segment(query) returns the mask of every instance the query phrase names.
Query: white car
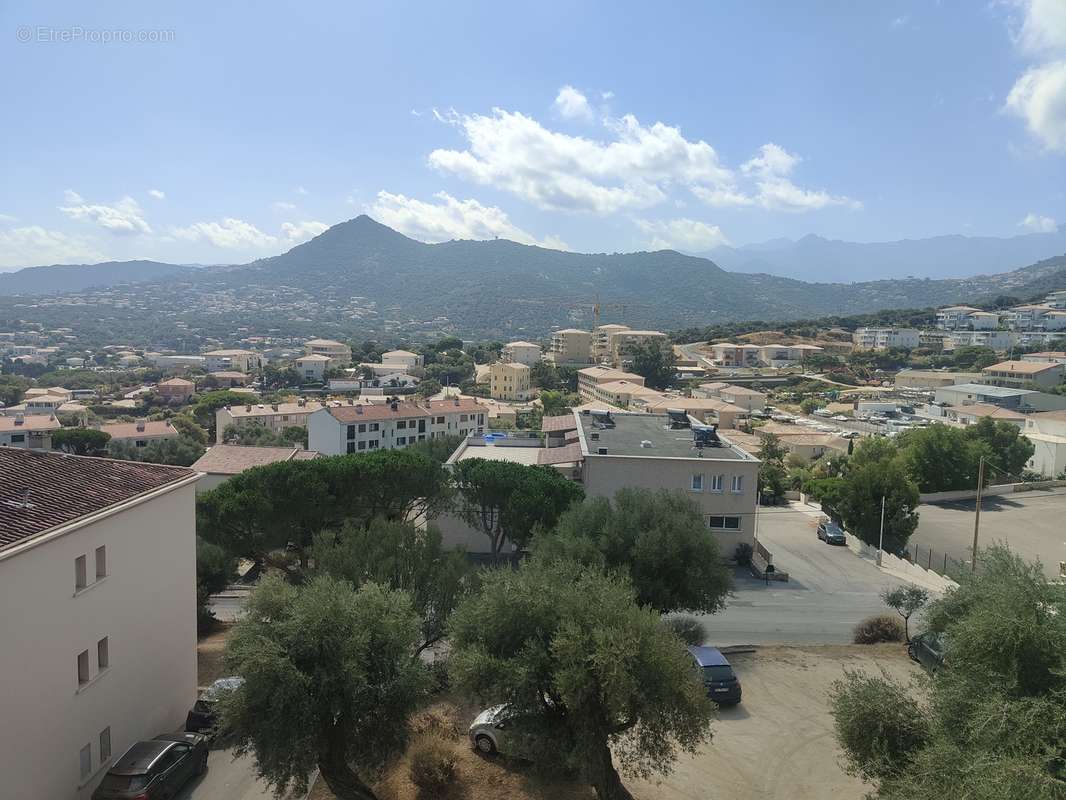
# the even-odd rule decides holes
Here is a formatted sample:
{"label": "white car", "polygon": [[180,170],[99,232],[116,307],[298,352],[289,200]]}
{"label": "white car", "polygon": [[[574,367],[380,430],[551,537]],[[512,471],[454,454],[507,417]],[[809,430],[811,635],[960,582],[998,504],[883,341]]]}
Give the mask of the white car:
{"label": "white car", "polygon": [[486,755],[494,755],[499,752],[507,737],[508,722],[513,716],[508,705],[502,704],[491,707],[480,712],[474,719],[469,728],[469,736],[473,748]]}
{"label": "white car", "polygon": [[850,419],[849,418],[843,415],[842,415],[837,414],[831,418],[835,421],[847,421]]}

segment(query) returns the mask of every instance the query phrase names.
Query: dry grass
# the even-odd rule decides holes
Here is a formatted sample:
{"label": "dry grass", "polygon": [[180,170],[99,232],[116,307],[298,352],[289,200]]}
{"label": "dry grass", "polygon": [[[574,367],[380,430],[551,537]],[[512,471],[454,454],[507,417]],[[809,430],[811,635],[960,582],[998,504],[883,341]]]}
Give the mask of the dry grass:
{"label": "dry grass", "polygon": [[231,624],[220,623],[216,630],[199,640],[197,647],[198,673],[198,682],[200,686],[207,686],[215,680],[225,675],[222,659],[227,639],[232,628]]}

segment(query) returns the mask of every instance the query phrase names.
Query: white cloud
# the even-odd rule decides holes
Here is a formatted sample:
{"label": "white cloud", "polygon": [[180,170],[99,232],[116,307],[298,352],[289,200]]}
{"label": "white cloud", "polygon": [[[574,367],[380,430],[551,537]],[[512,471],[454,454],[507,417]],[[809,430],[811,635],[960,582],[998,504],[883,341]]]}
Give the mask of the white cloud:
{"label": "white cloud", "polygon": [[1031,54],[1039,54],[1066,50],[1066,4],[1059,0],[1022,0],[1019,4],[1023,9],[1023,21],[1015,36],[1016,41],[1023,50]]}
{"label": "white cloud", "polygon": [[11,223],[16,222],[18,218],[14,216],[6,214],[0,213],[0,223]]}
{"label": "white cloud", "polygon": [[106,260],[106,256],[91,243],[80,237],[70,235],[38,226],[29,226],[0,231],[0,266],[9,268],[62,263],[88,263]]}
{"label": "white cloud", "polygon": [[556,237],[548,237],[541,240],[514,225],[503,210],[494,206],[486,206],[473,199],[459,200],[444,192],[439,192],[434,196],[438,202],[427,202],[379,190],[376,201],[367,207],[367,213],[380,222],[413,238],[429,242],[440,242],[455,239],[467,239],[484,240],[498,237],[526,244],[538,245],[555,249],[568,249],[566,244]]}
{"label": "white cloud", "polygon": [[280,211],[290,211],[295,209],[296,205],[292,203],[284,201],[275,201],[272,205],[273,209]]}
{"label": "white cloud", "polygon": [[665,249],[676,249],[691,252],[704,252],[717,246],[729,243],[719,226],[685,218],[662,221],[636,220],[637,226],[650,236],[649,247],[654,250]]}
{"label": "white cloud", "polygon": [[63,194],[65,203],[72,205],[81,204],[85,202],[83,197],[78,193],[71,189],[66,189]]}
{"label": "white cloud", "polygon": [[283,223],[281,227],[282,234],[290,243],[301,242],[314,237],[328,229],[328,225],[318,221],[303,221],[294,223],[288,222]]}
{"label": "white cloud", "polygon": [[300,195],[308,195],[309,193],[307,189],[301,185],[295,188],[296,193]]}
{"label": "white cloud", "polygon": [[585,95],[570,85],[565,85],[560,89],[553,105],[561,116],[568,119],[575,119],[592,120],[593,112]]}
{"label": "white cloud", "polygon": [[1006,109],[1024,120],[1029,131],[1049,150],[1066,152],[1066,60],[1053,62],[1029,69],[1020,77],[1011,90],[1006,101]]}
{"label": "white cloud", "polygon": [[164,200],[166,197],[165,193],[161,190],[155,188],[148,190],[148,194],[152,197],[158,200]]}
{"label": "white cloud", "polygon": [[[509,192],[542,209],[592,213],[602,215],[656,206],[672,198],[677,189],[686,189],[713,207],[760,206],[771,210],[808,211],[835,205],[860,206],[850,198],[799,188],[787,177],[800,158],[773,144],[767,145],[738,172],[722,163],[713,147],[707,141],[686,139],[678,128],[659,122],[646,126],[632,115],[602,120],[608,138],[599,140],[552,131],[530,116],[497,108],[489,115],[433,112],[437,119],[459,128],[467,142],[466,150],[436,149],[429,154],[429,164],[437,170]],[[743,179],[751,186],[751,192],[738,184]]]}
{"label": "white cloud", "polygon": [[857,208],[861,207],[860,203],[844,196],[834,196],[823,190],[808,190],[795,185],[788,177],[802,158],[771,142],[761,147],[758,155],[743,164],[741,170],[745,175],[754,176],[757,190],[754,202],[766,209],[793,212],[816,210],[830,206],[842,205]]}
{"label": "white cloud", "polygon": [[906,25],[909,21],[909,15],[903,15],[897,17],[892,20],[891,25],[892,29],[897,29],[902,27]]}
{"label": "white cloud", "polygon": [[132,197],[126,196],[112,205],[88,204],[74,192],[69,190],[65,193],[66,201],[81,204],[61,206],[60,210],[73,220],[93,222],[113,234],[122,235],[151,234],[153,230],[144,219],[139,205]]}
{"label": "white cloud", "polygon": [[192,242],[206,241],[219,248],[232,249],[262,249],[277,246],[278,238],[259,230],[254,224],[235,218],[227,218],[220,221],[198,222],[183,228],[174,228],[171,233],[177,238]]}
{"label": "white cloud", "polygon": [[504,189],[543,209],[611,214],[620,210],[644,208],[664,202],[669,185],[731,185],[732,172],[721,165],[713,148],[707,142],[686,140],[678,128],[659,123],[645,127],[632,115],[604,122],[613,139],[605,142],[551,131],[524,114],[495,108],[492,115],[437,115],[460,128],[467,140],[467,150],[435,149],[429,156],[430,166],[480,184]]}
{"label": "white cloud", "polygon": [[1050,233],[1057,231],[1058,227],[1054,219],[1047,216],[1042,216],[1031,212],[1017,225],[1033,232]]}
{"label": "white cloud", "polygon": [[601,93],[601,98],[605,101],[609,101],[615,97],[615,93],[609,90]]}

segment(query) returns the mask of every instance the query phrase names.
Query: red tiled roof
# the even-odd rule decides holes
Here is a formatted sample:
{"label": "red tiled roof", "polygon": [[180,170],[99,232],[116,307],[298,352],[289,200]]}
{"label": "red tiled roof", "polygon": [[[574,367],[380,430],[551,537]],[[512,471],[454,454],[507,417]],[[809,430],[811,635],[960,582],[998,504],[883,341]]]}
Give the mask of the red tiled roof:
{"label": "red tiled roof", "polygon": [[21,422],[17,416],[0,416],[0,431],[11,432],[17,432],[21,430],[53,430],[63,427],[54,415],[48,414],[30,414],[22,416]]}
{"label": "red tiled roof", "polygon": [[541,429],[544,432],[554,432],[576,430],[577,424],[572,414],[543,417]]}
{"label": "red tiled roof", "polygon": [[0,552],[36,535],[194,475],[191,469],[138,462],[74,456],[60,453],[35,451],[18,448],[0,448]]}
{"label": "red tiled roof", "polygon": [[200,472],[231,475],[238,474],[252,467],[297,459],[302,460],[317,457],[317,451],[303,451],[294,447],[250,446],[218,444],[209,448],[201,458],[192,464],[190,469]]}
{"label": "red tiled roof", "polygon": [[546,465],[576,462],[584,459],[579,442],[578,444],[569,444],[559,447],[546,448],[538,452],[538,459],[537,463]]}
{"label": "red tiled roof", "polygon": [[143,429],[138,428],[139,423],[126,423],[120,422],[100,425],[99,430],[108,434],[115,440],[126,439],[170,437],[180,435],[177,429],[172,426],[168,421],[155,421],[149,420],[144,423]]}

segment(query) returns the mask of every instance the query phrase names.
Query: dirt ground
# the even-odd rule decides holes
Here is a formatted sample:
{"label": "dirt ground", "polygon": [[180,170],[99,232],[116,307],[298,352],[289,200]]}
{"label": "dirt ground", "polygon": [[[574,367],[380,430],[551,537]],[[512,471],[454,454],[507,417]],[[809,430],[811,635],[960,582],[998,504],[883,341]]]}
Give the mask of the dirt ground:
{"label": "dirt ground", "polygon": [[[829,645],[802,647],[762,647],[754,653],[730,656],[743,685],[744,699],[739,707],[721,710],[713,728],[713,741],[694,756],[682,756],[669,777],[659,783],[626,779],[626,784],[637,800],[705,800],[710,797],[737,800],[822,800],[826,798],[859,798],[870,788],[842,771],[828,708],[828,687],[848,668],[875,672],[883,668],[892,676],[905,677],[917,672],[901,645]],[[457,777],[447,800],[592,800],[594,793],[587,787],[568,782],[546,783],[520,765],[482,757],[472,751],[461,734],[462,722],[472,716],[471,708],[463,708],[456,718]],[[402,758],[374,788],[382,800],[425,800],[407,778],[409,764]],[[320,779],[308,800],[335,800]]]}
{"label": "dirt ground", "polygon": [[681,756],[671,775],[660,783],[626,782],[637,800],[703,800],[707,798],[732,798],[736,800],[815,800],[862,797],[869,787],[842,771],[828,708],[828,692],[831,682],[842,676],[844,668],[876,672],[882,668],[897,678],[918,673],[901,645],[827,645],[803,647],[765,647],[752,654],[730,657],[743,686],[743,701],[737,708],[723,708],[713,726],[713,741],[694,756]]}
{"label": "dirt ground", "polygon": [[198,686],[208,686],[215,680],[225,676],[222,658],[227,638],[232,626],[227,624],[220,624],[216,630],[210,634],[199,639],[197,647],[198,673]]}

